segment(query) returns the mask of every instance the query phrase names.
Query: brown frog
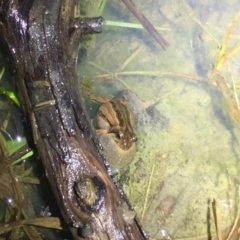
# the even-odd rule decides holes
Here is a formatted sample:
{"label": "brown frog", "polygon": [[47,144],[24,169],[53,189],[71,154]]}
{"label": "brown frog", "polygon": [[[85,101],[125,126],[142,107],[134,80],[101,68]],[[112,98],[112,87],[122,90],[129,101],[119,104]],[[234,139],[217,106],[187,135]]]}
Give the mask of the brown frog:
{"label": "brown frog", "polygon": [[132,160],[135,154],[136,150],[136,142],[137,138],[134,129],[134,118],[132,113],[126,105],[128,103],[123,99],[114,98],[110,99],[105,97],[94,96],[90,97],[95,101],[101,104],[97,114],[97,122],[100,129],[96,130],[100,141],[104,148],[104,153],[109,163],[112,168],[120,168],[125,166],[129,164]]}

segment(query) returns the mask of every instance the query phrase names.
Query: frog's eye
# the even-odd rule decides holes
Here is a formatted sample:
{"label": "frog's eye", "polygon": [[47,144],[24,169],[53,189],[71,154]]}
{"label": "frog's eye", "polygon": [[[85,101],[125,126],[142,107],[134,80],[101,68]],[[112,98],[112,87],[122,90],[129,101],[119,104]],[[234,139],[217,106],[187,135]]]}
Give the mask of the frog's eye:
{"label": "frog's eye", "polygon": [[118,134],[119,138],[122,139],[124,135],[123,132],[119,131]]}

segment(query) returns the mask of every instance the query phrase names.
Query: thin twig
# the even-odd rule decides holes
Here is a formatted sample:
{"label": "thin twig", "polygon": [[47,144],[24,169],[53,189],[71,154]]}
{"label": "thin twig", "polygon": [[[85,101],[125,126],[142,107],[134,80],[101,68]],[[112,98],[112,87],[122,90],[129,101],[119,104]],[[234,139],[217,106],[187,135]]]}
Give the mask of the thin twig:
{"label": "thin twig", "polygon": [[146,30],[148,31],[161,47],[165,50],[169,47],[169,43],[160,35],[154,27],[144,15],[140,11],[135,5],[132,1],[133,0],[122,0],[123,2],[130,10],[141,23]]}

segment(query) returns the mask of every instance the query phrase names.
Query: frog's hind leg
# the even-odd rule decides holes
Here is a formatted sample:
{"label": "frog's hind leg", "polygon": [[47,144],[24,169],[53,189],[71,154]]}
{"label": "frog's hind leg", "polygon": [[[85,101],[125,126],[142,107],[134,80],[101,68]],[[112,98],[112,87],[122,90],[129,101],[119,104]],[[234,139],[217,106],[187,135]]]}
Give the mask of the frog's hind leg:
{"label": "frog's hind leg", "polygon": [[101,104],[109,102],[112,98],[105,97],[99,96],[97,96],[93,94],[91,94],[90,97],[92,100],[93,101],[99,104]]}

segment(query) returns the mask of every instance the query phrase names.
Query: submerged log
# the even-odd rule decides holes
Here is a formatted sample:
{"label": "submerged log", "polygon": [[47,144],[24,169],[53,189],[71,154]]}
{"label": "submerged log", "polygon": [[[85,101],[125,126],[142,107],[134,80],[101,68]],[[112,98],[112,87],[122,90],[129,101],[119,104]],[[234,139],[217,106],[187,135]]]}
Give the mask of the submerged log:
{"label": "submerged log", "polygon": [[100,32],[104,21],[101,17],[86,19],[75,18],[78,5],[76,0],[0,0],[0,34],[1,46],[8,52],[7,56],[11,61],[19,97],[23,110],[30,120],[35,143],[42,161],[53,192],[62,214],[75,239],[143,239],[147,238],[124,193],[110,176],[111,172],[105,159],[99,153],[99,145],[85,111],[81,97],[76,87],[77,79],[75,68],[76,57],[78,53],[79,43],[84,34]]}

